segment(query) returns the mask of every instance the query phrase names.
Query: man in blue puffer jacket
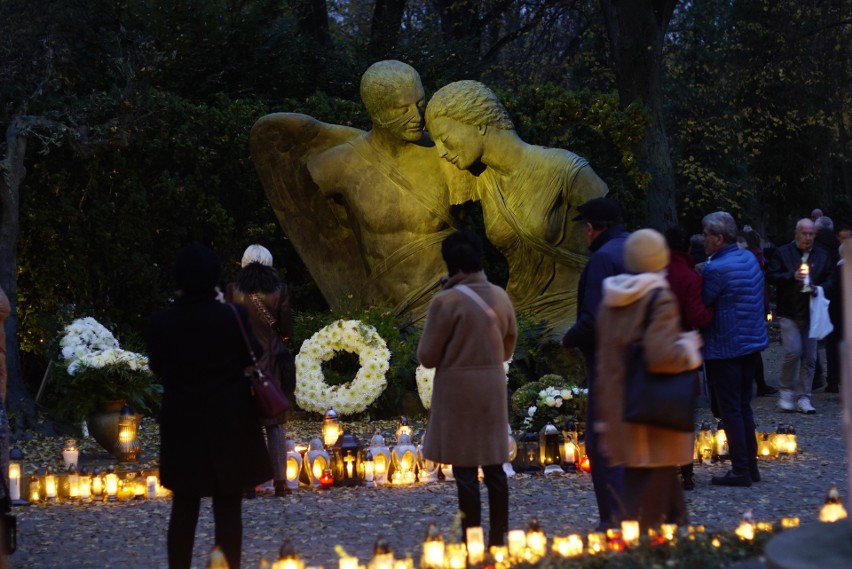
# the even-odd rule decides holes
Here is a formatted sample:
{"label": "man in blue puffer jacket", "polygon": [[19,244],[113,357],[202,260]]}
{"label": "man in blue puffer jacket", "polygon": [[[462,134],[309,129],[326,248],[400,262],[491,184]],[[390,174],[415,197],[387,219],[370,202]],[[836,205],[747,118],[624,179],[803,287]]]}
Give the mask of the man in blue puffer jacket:
{"label": "man in blue puffer jacket", "polygon": [[761,479],[757,463],[757,445],[754,420],[751,404],[753,380],[760,352],[769,345],[764,318],[764,276],[755,256],[750,251],[737,248],[737,227],[733,218],[728,212],[714,212],[702,219],[705,250],[710,257],[703,271],[703,303],[714,308],[714,316],[710,325],[704,330],[704,356],[708,377],[716,398],[727,438],[732,468],[725,476],[713,476],[712,484],[728,486],[749,486]]}

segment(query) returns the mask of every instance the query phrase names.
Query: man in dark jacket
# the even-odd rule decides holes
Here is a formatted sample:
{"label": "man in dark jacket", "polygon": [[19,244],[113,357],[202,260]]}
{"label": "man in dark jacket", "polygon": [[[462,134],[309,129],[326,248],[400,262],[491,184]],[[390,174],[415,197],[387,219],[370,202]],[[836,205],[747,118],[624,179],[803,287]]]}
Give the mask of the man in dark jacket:
{"label": "man in dark jacket", "polygon": [[621,498],[623,483],[623,467],[614,467],[598,452],[593,424],[595,420],[592,387],[596,373],[595,354],[596,350],[595,325],[597,311],[601,301],[603,280],[608,277],[626,272],[623,259],[624,244],[629,234],[622,226],[620,208],[616,202],[608,198],[594,198],[577,207],[580,214],[572,220],[584,222],[586,239],[592,254],[580,277],[578,289],[577,321],[566,333],[562,340],[563,347],[577,349],[583,354],[586,364],[586,375],[589,398],[587,410],[586,450],[590,461],[592,479],[599,511],[600,521],[597,529],[605,529],[616,526],[620,522]]}
{"label": "man in dark jacket", "polygon": [[817,340],[809,338],[810,308],[810,299],[818,286],[830,288],[834,269],[826,252],[814,246],[815,230],[814,222],[806,218],[798,220],[794,234],[794,241],[779,247],[767,266],[767,279],[777,287],[777,314],[782,336],[782,345],[785,351],[779,383],[780,391],[778,406],[783,411],[798,411],[807,415],[817,412],[811,403],[811,396],[817,350]]}

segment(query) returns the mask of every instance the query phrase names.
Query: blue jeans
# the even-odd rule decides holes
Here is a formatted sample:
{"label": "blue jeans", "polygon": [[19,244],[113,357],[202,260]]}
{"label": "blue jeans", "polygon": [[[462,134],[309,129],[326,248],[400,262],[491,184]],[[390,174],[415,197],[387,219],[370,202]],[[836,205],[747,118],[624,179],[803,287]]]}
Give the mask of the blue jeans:
{"label": "blue jeans", "polygon": [[720,415],[727,439],[732,470],[735,475],[749,475],[749,469],[752,462],[756,463],[757,447],[754,418],[751,403],[754,377],[760,352],[756,352],[734,358],[709,360],[705,361],[706,369],[718,402]]}
{"label": "blue jeans", "polygon": [[779,386],[783,393],[794,394],[794,399],[811,396],[817,352],[817,340],[809,338],[809,323],[802,323],[780,316],[779,323],[784,354],[781,372],[779,380]]}
{"label": "blue jeans", "polygon": [[592,482],[599,511],[600,520],[597,529],[602,530],[618,527],[623,517],[624,466],[612,466],[606,458],[598,452],[597,443],[598,437],[594,430],[595,417],[593,411],[593,403],[590,390],[589,396],[585,437],[586,451],[590,461]]}

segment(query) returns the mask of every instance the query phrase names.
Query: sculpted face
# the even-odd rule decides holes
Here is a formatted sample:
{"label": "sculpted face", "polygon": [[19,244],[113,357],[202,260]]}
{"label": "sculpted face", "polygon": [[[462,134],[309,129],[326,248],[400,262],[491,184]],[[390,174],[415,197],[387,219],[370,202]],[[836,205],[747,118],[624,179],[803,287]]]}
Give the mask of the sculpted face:
{"label": "sculpted face", "polygon": [[424,115],[426,103],[424,90],[419,80],[413,79],[400,84],[398,88],[383,101],[382,108],[374,117],[374,125],[389,131],[405,141],[416,142],[422,138],[424,125]]}
{"label": "sculpted face", "polygon": [[484,130],[479,127],[465,124],[445,116],[441,116],[432,120],[429,125],[429,130],[440,156],[444,159],[454,164],[459,170],[466,170],[480,161],[483,155]]}

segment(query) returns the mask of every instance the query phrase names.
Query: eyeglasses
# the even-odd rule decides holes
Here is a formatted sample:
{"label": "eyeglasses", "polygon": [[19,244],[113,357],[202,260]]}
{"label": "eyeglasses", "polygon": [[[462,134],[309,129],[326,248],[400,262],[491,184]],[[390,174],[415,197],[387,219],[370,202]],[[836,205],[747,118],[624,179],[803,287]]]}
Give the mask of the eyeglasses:
{"label": "eyeglasses", "polygon": [[702,235],[705,237],[709,237],[714,236],[716,235],[705,230],[702,233]]}

